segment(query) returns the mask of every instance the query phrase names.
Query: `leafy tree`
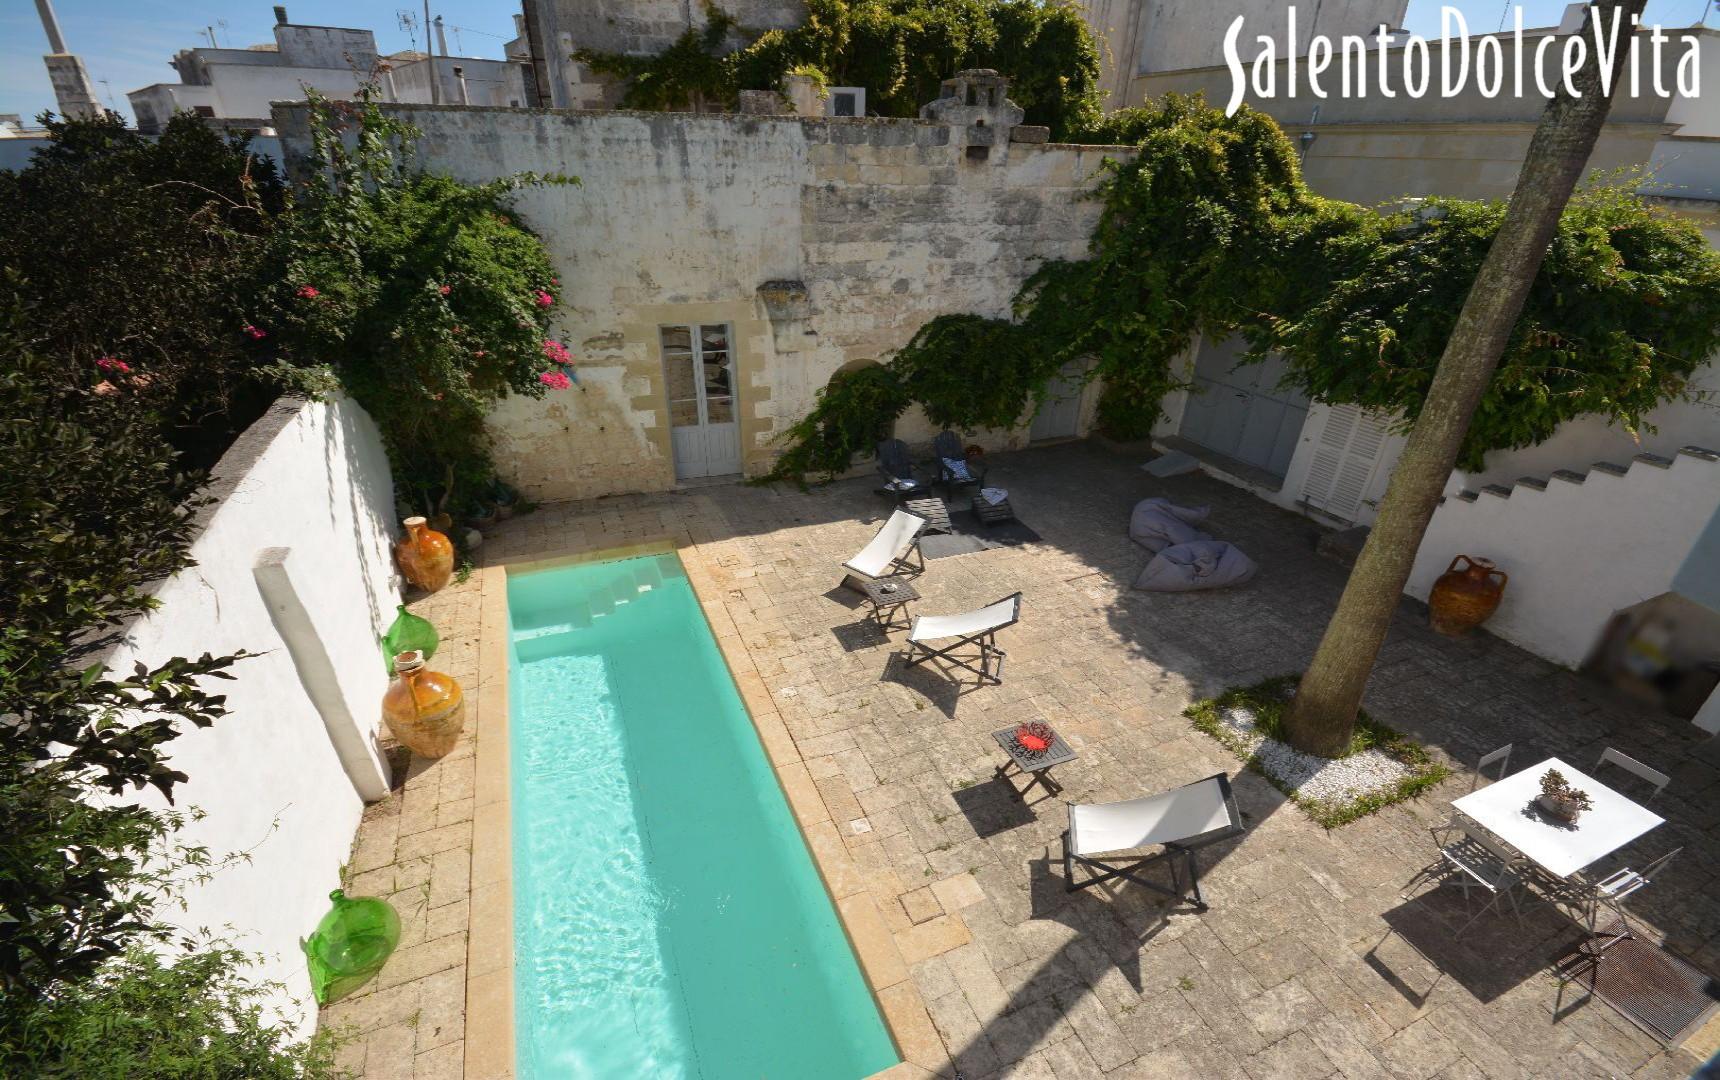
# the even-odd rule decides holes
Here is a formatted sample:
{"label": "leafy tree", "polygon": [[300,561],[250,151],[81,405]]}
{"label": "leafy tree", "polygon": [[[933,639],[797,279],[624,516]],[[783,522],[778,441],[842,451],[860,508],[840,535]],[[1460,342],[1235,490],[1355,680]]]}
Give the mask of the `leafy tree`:
{"label": "leafy tree", "polygon": [[828,84],[866,86],[868,108],[882,116],[912,117],[939,92],[942,80],[966,68],[994,68],[1011,78],[1010,97],[1025,109],[1027,123],[1050,125],[1055,138],[1096,125],[1100,114],[1099,56],[1079,9],[1074,4],[1019,0],[807,0],[805,22],[794,28],[767,31],[742,48],[724,52],[740,27],[719,7],[706,2],[707,26],[686,31],[665,52],[649,58],[582,50],[573,56],[598,71],[630,80],[621,104],[631,108],[660,109],[732,105],[739,89],[778,89],[785,74],[815,70]]}
{"label": "leafy tree", "polygon": [[144,139],[111,113],[92,120],[46,120],[50,139],[22,172],[0,172],[0,264],[20,274],[4,285],[30,308],[43,355],[54,358],[61,382],[89,386],[103,379],[126,383],[130,400],[156,413],[170,438],[198,466],[210,466],[237,433],[265,409],[276,393],[257,373],[269,357],[244,331],[241,313],[283,192],[271,163],[250,153],[246,138],[225,139],[189,113],[175,116],[158,140]]}
{"label": "leafy tree", "polygon": [[[1283,720],[1288,742],[1306,752],[1336,757],[1349,743],[1365,687],[1445,483],[1468,442],[1471,420],[1497,382],[1495,369],[1524,329],[1520,320],[1550,249],[1561,230],[1561,218],[1605,121],[1624,57],[1617,53],[1607,82],[1598,55],[1587,56],[1571,93],[1561,89],[1549,103],[1532,138],[1518,182],[1452,328],[1373,525],[1334,614]],[[1647,0],[1603,0],[1589,8],[1588,18],[1610,26],[1609,14],[1632,26]],[[1606,324],[1606,339],[1626,338],[1623,328]],[[1569,339],[1597,329],[1580,321]],[[1601,236],[1589,236],[1589,244],[1603,242]]]}
{"label": "leafy tree", "polygon": [[573,385],[572,356],[549,332],[550,317],[560,285],[540,240],[519,222],[508,206],[509,195],[524,185],[578,182],[569,177],[522,174],[475,186],[413,170],[411,148],[417,130],[381,112],[375,86],[368,86],[354,104],[311,98],[313,153],[309,176],[273,242],[274,283],[259,305],[258,332],[279,335],[288,362],[308,368],[323,364],[379,423],[398,484],[408,490],[473,493],[493,479],[484,419],[494,403],[510,393],[534,396]]}

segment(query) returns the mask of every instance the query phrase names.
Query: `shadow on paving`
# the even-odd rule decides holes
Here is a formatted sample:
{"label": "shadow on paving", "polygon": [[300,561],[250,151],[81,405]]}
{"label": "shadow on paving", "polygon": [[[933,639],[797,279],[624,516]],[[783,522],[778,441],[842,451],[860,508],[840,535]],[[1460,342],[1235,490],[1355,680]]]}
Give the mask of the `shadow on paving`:
{"label": "shadow on paving", "polygon": [[[775,600],[836,644],[847,665],[867,663],[887,639],[870,686],[846,684],[847,670],[797,669],[792,684],[817,687],[844,716],[806,715],[796,739],[858,728],[878,781],[913,793],[900,809],[931,876],[972,870],[991,903],[969,910],[975,939],[1011,952],[994,959],[1009,1000],[961,1032],[933,1013],[963,1074],[981,1076],[1032,1055],[1067,1024],[1081,1032],[1108,993],[1154,1000],[1177,1015],[1146,1017],[1129,1002],[1114,1008],[1136,1054],[1172,1044],[1189,1023],[1204,1023],[1235,1059],[1260,1051],[1279,1016],[1245,1019],[1236,1003],[1261,985],[1207,958],[1301,941],[1354,987],[1380,994],[1367,1006],[1398,1031],[1458,990],[1491,1009],[1479,1015],[1488,1035],[1524,1058],[1574,1053],[1577,1037],[1549,1027],[1534,1046],[1521,1046],[1521,996],[1575,926],[1546,907],[1527,912],[1528,930],[1490,914],[1456,939],[1467,912],[1452,888],[1387,902],[1436,851],[1425,829],[1468,785],[1468,763],[1507,741],[1518,769],[1556,755],[1585,770],[1609,744],[1674,775],[1673,786],[1654,808],[1669,820],[1624,854],[1638,862],[1683,843],[1687,850],[1654,887],[1632,898],[1633,912],[1666,934],[1670,947],[1711,969],[1720,958],[1720,782],[1694,727],[1611,698],[1604,689],[1483,633],[1451,641],[1429,631],[1423,605],[1403,600],[1364,699],[1373,717],[1411,735],[1453,764],[1456,777],[1426,797],[1326,835],[1303,824],[1260,832],[1286,799],[1177,717],[1187,701],[1302,668],[1316,647],[1348,572],[1314,554],[1319,526],[1204,475],[1154,479],[1131,458],[1083,442],[990,456],[992,475],[1040,542],[939,560],[919,579],[916,613],[949,614],[1022,588],[1023,622],[1000,637],[1002,647],[1033,639],[1036,612],[1060,614],[1052,649],[1010,657],[1001,687],[975,688],[924,665],[906,668],[896,639],[863,633],[855,606],[838,596],[839,558],[829,564],[829,585]],[[1069,894],[1062,880],[1063,804],[1155,794],[1210,774],[1213,760],[1231,772],[1248,832],[1199,856],[1214,908],[1201,915],[1124,881]],[[705,489],[730,527],[715,539],[767,538],[789,586],[811,577],[827,555],[809,529],[848,526],[856,551],[892,508],[860,479],[800,493],[784,489]],[[1130,508],[1153,494],[1212,510],[1206,531],[1237,545],[1261,566],[1255,581],[1236,590],[1148,595],[1129,588],[1148,556],[1125,535]],[[996,752],[989,730],[1041,718],[1075,740],[1082,756],[1056,770],[1063,796],[1022,806],[996,780],[976,778],[974,762]],[[1012,939],[1058,943],[1028,956]],[[1581,1038],[1613,1037],[1597,1020]],[[642,499],[672,507],[688,493]],[[1104,664],[1120,648],[1136,665]],[[1280,876],[1296,876],[1302,891],[1281,887]],[[981,917],[1003,923],[983,938]],[[1544,1018],[1555,1018],[1549,979]]]}

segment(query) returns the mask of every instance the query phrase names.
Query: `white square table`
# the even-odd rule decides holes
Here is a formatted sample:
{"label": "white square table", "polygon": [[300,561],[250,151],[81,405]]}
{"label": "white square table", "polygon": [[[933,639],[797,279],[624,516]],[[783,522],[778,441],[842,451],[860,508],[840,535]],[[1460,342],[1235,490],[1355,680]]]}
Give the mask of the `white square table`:
{"label": "white square table", "polygon": [[[1453,801],[1454,810],[1486,829],[1557,878],[1565,879],[1658,826],[1664,819],[1558,759],[1551,758]],[[1564,822],[1530,804],[1540,793],[1540,779],[1551,769],[1558,769],[1572,786],[1589,794],[1592,804],[1573,825]]]}

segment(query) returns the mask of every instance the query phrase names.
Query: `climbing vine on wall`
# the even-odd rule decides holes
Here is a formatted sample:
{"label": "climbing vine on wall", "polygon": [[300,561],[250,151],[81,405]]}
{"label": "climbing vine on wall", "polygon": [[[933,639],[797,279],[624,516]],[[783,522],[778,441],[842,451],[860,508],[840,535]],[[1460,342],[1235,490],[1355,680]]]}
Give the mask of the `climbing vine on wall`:
{"label": "climbing vine on wall", "polygon": [[[965,68],[995,68],[1011,79],[1010,98],[1025,109],[1027,123],[1051,126],[1054,138],[1096,126],[1100,118],[1099,55],[1077,7],[1034,0],[806,0],[806,19],[797,27],[751,35],[719,7],[707,1],[705,27],[688,29],[665,51],[649,58],[582,49],[573,56],[597,72],[628,79],[624,107],[660,110],[731,106],[742,89],[779,89],[784,74],[817,72],[827,84],[866,87],[868,111],[895,117],[917,117],[920,106],[936,97],[942,80]],[[731,49],[733,40],[750,38],[750,43]]]}
{"label": "climbing vine on wall", "polygon": [[[1103,138],[1127,137],[1139,147],[1132,159],[1111,161],[1095,195],[1105,203],[1084,260],[1047,262],[1019,290],[1012,320],[946,314],[925,325],[888,365],[907,402],[893,406],[884,424],[917,402],[935,423],[967,429],[1016,426],[1064,363],[1078,361],[1105,384],[1098,415],[1103,429],[1123,439],[1145,436],[1159,417],[1163,396],[1182,384],[1175,364],[1196,334],[1215,340],[1239,333],[1248,344],[1243,363],[1277,352],[1287,359],[1285,381],[1318,400],[1416,416],[1452,324],[1503,215],[1503,203],[1433,198],[1387,214],[1313,194],[1302,181],[1295,150],[1271,118],[1245,108],[1228,118],[1196,97],[1170,96],[1094,130]],[[1572,200],[1498,371],[1470,429],[1460,466],[1479,469],[1486,451],[1534,444],[1573,417],[1593,413],[1634,429],[1656,404],[1684,395],[1687,377],[1720,347],[1720,259],[1694,227],[1634,195],[1625,177],[1588,185]],[[833,385],[804,420],[783,434],[789,447],[774,476],[800,476],[810,460],[795,450],[806,430],[874,431],[884,416],[873,398]],[[833,453],[816,458],[817,469],[833,476],[849,463]]]}

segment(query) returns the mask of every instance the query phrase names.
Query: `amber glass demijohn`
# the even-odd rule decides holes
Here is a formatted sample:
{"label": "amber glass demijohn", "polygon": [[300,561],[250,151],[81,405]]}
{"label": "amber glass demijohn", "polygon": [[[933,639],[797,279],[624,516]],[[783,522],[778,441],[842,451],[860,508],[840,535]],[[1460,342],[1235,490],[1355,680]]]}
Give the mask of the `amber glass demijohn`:
{"label": "amber glass demijohn", "polygon": [[384,694],[383,717],[396,739],[415,753],[428,758],[440,758],[454,749],[463,728],[465,711],[462,688],[451,676],[427,669],[421,652],[409,651],[395,656],[395,677]]}
{"label": "amber glass demijohn", "polygon": [[408,517],[403,522],[407,532],[396,545],[394,551],[396,561],[403,575],[414,585],[429,592],[435,592],[447,585],[453,573],[454,565],[453,547],[447,536],[430,528],[425,517]]}

